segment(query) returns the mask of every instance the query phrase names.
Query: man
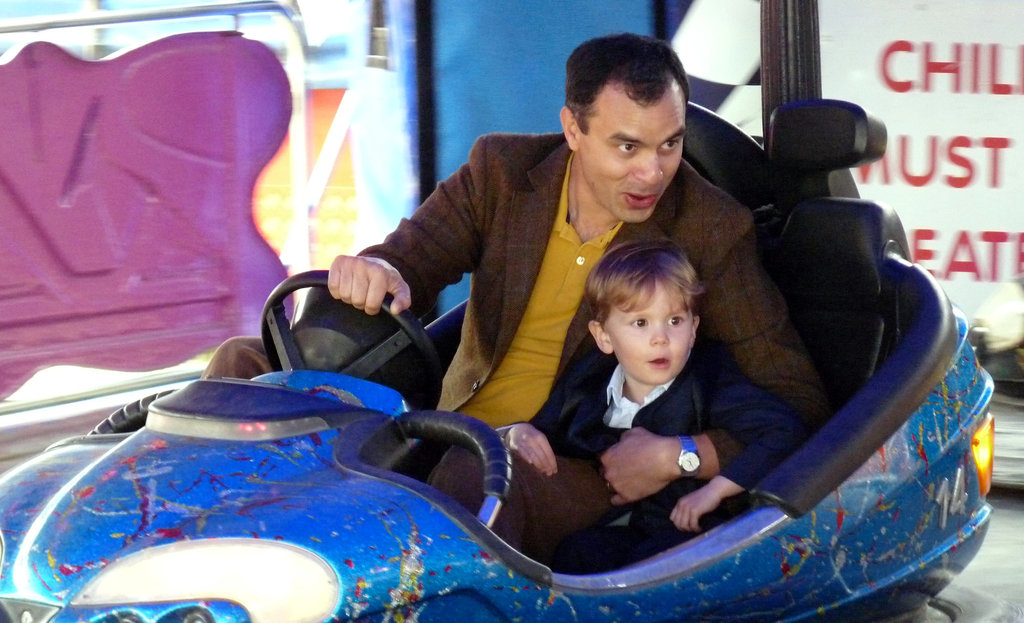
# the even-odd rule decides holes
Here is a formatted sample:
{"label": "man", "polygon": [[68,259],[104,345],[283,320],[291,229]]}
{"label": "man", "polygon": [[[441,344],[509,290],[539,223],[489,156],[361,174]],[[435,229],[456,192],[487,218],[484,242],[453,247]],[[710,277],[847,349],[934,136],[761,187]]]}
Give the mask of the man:
{"label": "man", "polygon": [[[637,35],[620,33],[587,41],[574,50],[567,62],[566,103],[560,114],[562,135],[489,135],[476,141],[467,164],[442,183],[411,218],[403,221],[383,243],[333,261],[329,275],[331,294],[369,313],[378,313],[385,293],[393,294],[392,312],[408,308],[424,314],[443,287],[472,272],[471,289],[459,348],[446,376],[439,408],[469,413],[497,427],[532,418],[565,366],[594,347],[586,328],[592,312],[581,300],[587,272],[611,241],[670,238],[685,250],[707,286],[702,323],[708,336],[726,343],[750,380],[787,401],[813,428],[827,417],[828,407],[820,381],[787,317],[784,301],[758,262],[751,212],[705,180],[681,159],[688,85],[682,65],[667,43]],[[521,544],[530,552],[548,552],[561,529],[571,531],[593,523],[609,507],[649,496],[680,476],[681,442],[636,428],[602,456],[603,473],[595,479],[589,466],[559,466],[559,483],[517,481],[522,499],[505,520],[518,524],[508,535],[546,523],[530,513],[550,510],[558,525],[535,547],[523,536]],[[742,448],[721,430],[694,436],[701,465],[696,477],[709,478]],[[435,483],[470,505],[474,502],[449,488],[461,485],[442,471]],[[598,490],[604,498],[590,507],[576,502],[591,500]],[[452,465],[448,475],[470,467]]]}

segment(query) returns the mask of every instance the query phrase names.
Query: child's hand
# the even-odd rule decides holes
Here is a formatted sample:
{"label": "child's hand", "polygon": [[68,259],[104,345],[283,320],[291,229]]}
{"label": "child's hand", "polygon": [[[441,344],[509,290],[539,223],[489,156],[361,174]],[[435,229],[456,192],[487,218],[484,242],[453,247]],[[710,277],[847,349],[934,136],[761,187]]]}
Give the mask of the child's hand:
{"label": "child's hand", "polygon": [[517,423],[509,427],[506,437],[509,448],[546,476],[553,476],[557,471],[557,465],[554,453],[546,436],[529,423]]}
{"label": "child's hand", "polygon": [[682,497],[678,500],[670,515],[670,519],[680,531],[701,532],[699,521],[700,517],[718,507],[723,498],[741,493],[744,489],[727,478],[721,476],[717,476],[700,488]]}

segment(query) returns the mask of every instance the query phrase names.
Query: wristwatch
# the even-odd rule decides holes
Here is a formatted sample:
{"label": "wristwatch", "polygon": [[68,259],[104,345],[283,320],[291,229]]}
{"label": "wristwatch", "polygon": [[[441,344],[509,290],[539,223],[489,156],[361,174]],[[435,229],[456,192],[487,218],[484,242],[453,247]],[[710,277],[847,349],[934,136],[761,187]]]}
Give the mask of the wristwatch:
{"label": "wristwatch", "polygon": [[681,445],[681,450],[677,462],[681,473],[685,476],[691,476],[695,474],[700,466],[700,459],[697,453],[697,447],[692,437],[683,435],[678,437]]}

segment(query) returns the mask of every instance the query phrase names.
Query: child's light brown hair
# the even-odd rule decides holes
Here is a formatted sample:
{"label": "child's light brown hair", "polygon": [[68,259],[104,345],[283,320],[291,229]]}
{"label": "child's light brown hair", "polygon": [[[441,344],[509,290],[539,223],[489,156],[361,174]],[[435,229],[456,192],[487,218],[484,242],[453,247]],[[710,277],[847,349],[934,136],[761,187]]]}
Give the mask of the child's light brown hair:
{"label": "child's light brown hair", "polygon": [[671,294],[678,294],[685,310],[698,316],[698,300],[704,289],[698,278],[696,270],[679,247],[669,240],[655,241],[641,241],[619,244],[608,250],[593,268],[585,284],[584,296],[594,314],[595,320],[603,323],[613,308],[629,311],[645,304],[654,294],[657,286],[662,286]]}

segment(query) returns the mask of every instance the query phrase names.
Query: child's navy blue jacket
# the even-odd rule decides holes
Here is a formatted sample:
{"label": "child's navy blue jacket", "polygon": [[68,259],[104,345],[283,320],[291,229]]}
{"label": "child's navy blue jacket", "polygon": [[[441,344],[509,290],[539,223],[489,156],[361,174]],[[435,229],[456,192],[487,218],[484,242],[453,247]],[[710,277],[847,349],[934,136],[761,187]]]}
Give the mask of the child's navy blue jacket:
{"label": "child's navy blue jacket", "polygon": [[[709,429],[721,429],[746,446],[743,452],[721,470],[722,475],[748,490],[806,439],[808,431],[796,413],[768,392],[753,385],[741,372],[723,344],[699,340],[683,370],[667,391],[636,414],[633,425],[660,435],[694,435]],[[613,429],[604,424],[603,417],[608,407],[607,386],[617,364],[615,357],[597,351],[572,367],[556,384],[546,402],[530,423],[548,436],[555,454],[578,458],[595,458],[615,443],[625,429]],[[678,498],[699,488],[705,482],[690,478],[681,478],[634,506],[631,524],[648,532],[672,527],[668,517]]]}

